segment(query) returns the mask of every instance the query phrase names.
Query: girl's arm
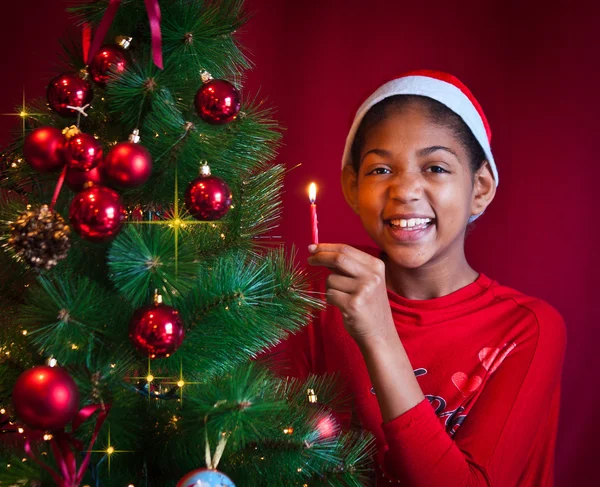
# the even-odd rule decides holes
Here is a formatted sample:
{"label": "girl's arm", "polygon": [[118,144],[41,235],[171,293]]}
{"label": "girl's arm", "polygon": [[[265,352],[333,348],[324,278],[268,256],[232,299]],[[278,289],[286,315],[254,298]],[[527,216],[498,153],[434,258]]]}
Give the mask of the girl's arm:
{"label": "girl's arm", "polygon": [[[383,428],[388,446],[385,462],[386,471],[412,487],[438,485],[462,487],[480,486],[553,485],[553,464],[560,396],[560,381],[566,343],[566,330],[563,319],[554,309],[542,302],[530,309],[532,321],[531,332],[522,338],[519,344],[490,377],[453,440],[447,433],[427,400],[391,421],[384,421]],[[530,462],[537,467],[526,468]]]}
{"label": "girl's arm", "polygon": [[[560,375],[566,342],[564,322],[558,313],[541,301],[538,309],[532,310],[532,332],[491,376],[454,440],[447,433],[420,388],[407,355],[395,329],[385,287],[384,270],[376,258],[347,246],[322,243],[310,259],[310,263],[331,268],[335,272],[328,280],[328,300],[341,310],[346,328],[361,349],[380,407],[388,448],[385,460],[386,470],[405,485],[412,487],[429,487],[435,485],[454,487],[494,486],[511,487],[517,485],[526,466],[536,455],[548,455],[536,459],[538,465],[553,465],[554,436],[542,430],[547,426],[557,428],[552,423],[558,412]],[[522,480],[520,485],[547,485],[539,480],[548,474],[538,471],[535,478]],[[540,444],[548,439],[552,444]]]}

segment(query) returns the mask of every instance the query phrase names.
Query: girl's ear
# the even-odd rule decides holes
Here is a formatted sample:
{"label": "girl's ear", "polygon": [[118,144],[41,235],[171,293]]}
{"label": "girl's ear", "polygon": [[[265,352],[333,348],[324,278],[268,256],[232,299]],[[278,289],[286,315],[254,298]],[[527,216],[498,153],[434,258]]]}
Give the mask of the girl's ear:
{"label": "girl's ear", "polygon": [[352,165],[346,165],[343,169],[341,177],[342,187],[345,199],[348,204],[353,210],[356,213],[358,213],[358,176]]}
{"label": "girl's ear", "polygon": [[478,171],[474,174],[473,195],[471,209],[472,215],[478,214],[484,211],[494,198],[496,191],[496,184],[488,161],[486,161]]}

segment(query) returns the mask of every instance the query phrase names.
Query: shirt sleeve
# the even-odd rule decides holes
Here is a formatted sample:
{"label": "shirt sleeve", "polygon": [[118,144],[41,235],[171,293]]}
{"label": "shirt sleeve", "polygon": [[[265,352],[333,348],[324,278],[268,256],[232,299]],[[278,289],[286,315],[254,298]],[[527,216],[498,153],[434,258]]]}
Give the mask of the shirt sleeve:
{"label": "shirt sleeve", "polygon": [[[396,418],[382,425],[387,444],[384,456],[384,474],[410,487],[427,487],[438,485],[449,487],[469,487],[482,486],[505,487],[517,485],[527,463],[536,450],[544,447],[541,442],[557,432],[550,433],[543,428],[548,424],[553,424],[551,415],[558,415],[558,395],[566,342],[566,329],[562,317],[550,305],[546,305],[534,314],[537,332],[513,351],[491,375],[465,420],[453,438],[448,435],[427,399]],[[552,464],[554,458],[547,458],[548,464]]]}

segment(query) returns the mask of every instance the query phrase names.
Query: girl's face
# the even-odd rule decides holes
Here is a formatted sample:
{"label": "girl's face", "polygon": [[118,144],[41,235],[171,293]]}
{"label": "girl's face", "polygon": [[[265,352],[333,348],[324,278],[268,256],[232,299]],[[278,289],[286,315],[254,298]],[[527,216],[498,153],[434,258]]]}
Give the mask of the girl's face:
{"label": "girl's face", "polygon": [[419,105],[409,105],[400,113],[389,110],[385,118],[369,130],[360,154],[361,160],[358,175],[349,167],[344,170],[343,183],[347,200],[359,216],[366,231],[395,264],[407,268],[415,268],[457,256],[464,256],[464,235],[469,216],[482,210],[475,202],[473,181],[467,151],[449,128],[432,123]]}

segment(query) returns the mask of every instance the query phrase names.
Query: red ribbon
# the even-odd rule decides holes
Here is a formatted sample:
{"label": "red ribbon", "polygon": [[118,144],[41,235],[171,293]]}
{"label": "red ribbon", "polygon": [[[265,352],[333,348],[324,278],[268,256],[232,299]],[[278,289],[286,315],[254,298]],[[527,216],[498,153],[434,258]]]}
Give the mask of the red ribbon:
{"label": "red ribbon", "polygon": [[[161,15],[158,0],[145,0],[145,3],[149,21],[151,33],[153,59],[156,66],[163,70],[162,46],[162,39],[160,27]],[[121,4],[121,0],[110,0],[109,4],[101,21],[86,56],[85,62],[88,64],[99,49],[113,21],[117,11]]]}
{"label": "red ribbon", "polygon": [[158,2],[158,0],[145,0],[145,1],[151,32],[153,59],[157,67],[163,69],[162,49],[161,44],[162,42],[160,24],[161,18],[161,14]]}
{"label": "red ribbon", "polygon": [[66,177],[67,168],[67,164],[65,164],[57,182],[54,192],[50,207],[50,211],[53,211],[57,200]]}
{"label": "red ribbon", "polygon": [[92,29],[90,24],[86,22],[83,26],[82,31],[82,41],[83,57],[87,64],[87,57],[90,50],[91,43]]}
{"label": "red ribbon", "polygon": [[[25,443],[25,450],[28,456],[51,475],[58,487],[78,487],[82,481],[91,460],[91,449],[110,410],[110,406],[89,405],[81,409],[72,423],[71,433],[67,433],[64,429],[52,432],[51,445],[59,473],[37,458],[29,439]],[[86,454],[78,470],[75,452],[83,452],[83,443],[72,436],[79,427],[97,411],[96,424]]]}

